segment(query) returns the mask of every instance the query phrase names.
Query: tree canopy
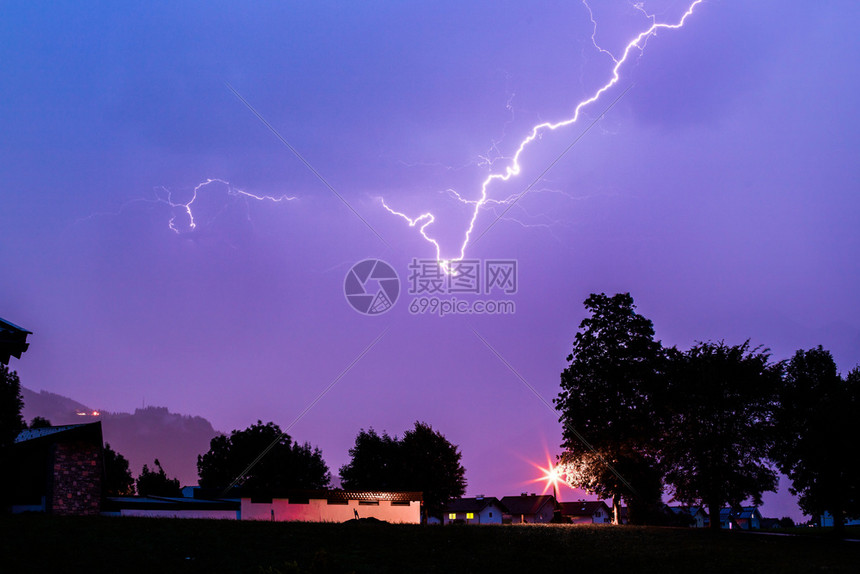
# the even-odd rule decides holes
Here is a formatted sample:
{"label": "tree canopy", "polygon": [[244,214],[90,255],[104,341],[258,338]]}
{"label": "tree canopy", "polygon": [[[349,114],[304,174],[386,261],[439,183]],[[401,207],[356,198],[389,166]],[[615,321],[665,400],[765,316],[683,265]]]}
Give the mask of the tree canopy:
{"label": "tree canopy", "polygon": [[776,490],[776,475],[767,458],[773,437],[774,396],[780,384],[782,364],[770,364],[768,352],[751,349],[748,341],[740,345],[730,346],[723,343],[699,343],[685,353],[673,353],[668,396],[668,419],[661,447],[663,459],[667,469],[666,482],[676,500],[690,504],[705,504],[709,510],[711,528],[719,528],[719,512],[725,505],[738,506],[748,498],[760,505],[763,491]]}
{"label": "tree canopy", "polygon": [[23,402],[19,377],[15,371],[10,371],[6,365],[0,364],[0,448],[8,447],[12,444],[19,433],[27,427],[21,413],[23,406]]}
{"label": "tree canopy", "polygon": [[438,516],[447,502],[464,494],[466,485],[465,470],[461,463],[462,456],[457,447],[448,441],[441,432],[434,430],[428,423],[416,422],[413,428],[406,431],[400,440],[385,433],[380,436],[373,429],[360,431],[355,440],[355,446],[349,450],[351,461],[340,469],[341,485],[346,489],[358,490],[365,489],[375,490],[418,491],[423,493],[425,515]]}
{"label": "tree canopy", "polygon": [[[21,414],[23,406],[20,381],[16,372],[8,369],[6,365],[0,364],[0,468],[6,469],[11,468],[12,446],[16,437],[27,427]],[[8,472],[1,472],[0,477],[0,512],[8,508],[11,491],[11,478]]]}
{"label": "tree canopy", "polygon": [[157,458],[154,461],[154,467],[151,471],[145,463],[140,474],[136,482],[137,493],[141,496],[154,496],[177,497],[181,495],[181,488],[179,480],[175,478],[169,478]]}
{"label": "tree canopy", "polygon": [[273,496],[291,489],[315,489],[328,487],[331,475],[319,449],[311,447],[309,443],[302,444],[294,443],[289,435],[282,433],[280,427],[272,422],[265,424],[258,422],[244,430],[233,430],[229,436],[219,435],[211,439],[209,452],[199,456],[197,462],[200,486],[207,489],[225,490],[264,450],[271,448],[248,472],[240,483],[243,495],[256,496]]}
{"label": "tree canopy", "polygon": [[856,425],[860,416],[860,369],[854,369],[845,380],[839,374],[831,353],[820,346],[807,351],[798,350],[788,363],[780,392],[777,412],[778,436],[773,448],[773,456],[780,468],[792,481],[791,491],[798,496],[799,507],[806,513],[817,516],[828,510],[834,517],[834,526],[841,530],[846,513],[860,513],[860,462],[853,452],[846,451],[845,446],[860,444],[860,428]]}
{"label": "tree canopy", "polygon": [[612,499],[616,509],[622,497],[628,503],[631,522],[644,522],[649,513],[659,505],[662,487],[657,448],[660,430],[659,402],[663,353],[662,345],[655,340],[652,322],[636,312],[633,299],[628,292],[610,297],[603,293],[591,295],[584,303],[591,315],[582,321],[576,334],[568,366],[561,374],[561,391],[555,401],[563,427],[563,446],[566,450],[561,460],[570,471],[567,476],[584,489]]}
{"label": "tree canopy", "polygon": [[128,460],[121,454],[113,450],[110,445],[106,443],[104,450],[104,461],[105,477],[103,487],[106,496],[124,496],[133,495],[135,482],[130,471]]}
{"label": "tree canopy", "polygon": [[46,428],[52,426],[52,423],[46,418],[39,416],[35,416],[31,421],[29,428],[31,429]]}

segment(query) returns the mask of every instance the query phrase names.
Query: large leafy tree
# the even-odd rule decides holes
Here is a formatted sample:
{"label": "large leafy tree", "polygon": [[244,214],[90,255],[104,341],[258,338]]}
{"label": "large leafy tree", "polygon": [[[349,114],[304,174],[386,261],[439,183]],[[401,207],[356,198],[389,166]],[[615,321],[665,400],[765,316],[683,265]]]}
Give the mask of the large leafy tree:
{"label": "large leafy tree", "polygon": [[154,466],[151,470],[145,463],[136,482],[137,491],[140,496],[147,496],[151,495],[158,496],[175,497],[181,495],[181,488],[179,480],[175,478],[169,478],[157,458],[154,461]]}
{"label": "large leafy tree", "polygon": [[[0,468],[7,469],[12,467],[12,446],[17,435],[27,427],[21,413],[23,405],[20,382],[17,373],[8,369],[5,365],[0,364]],[[11,478],[8,472],[0,472],[0,512],[8,508],[11,491]]]}
{"label": "large leafy tree", "polygon": [[[260,421],[244,430],[234,430],[229,436],[219,435],[211,439],[209,452],[199,456],[197,462],[200,486],[207,489],[227,489],[238,477],[243,494],[255,496],[273,496],[290,489],[314,489],[327,487],[330,482],[330,473],[319,448],[312,448],[309,443],[302,444],[296,443],[275,424],[271,422],[264,424]],[[256,460],[255,464],[247,469]]]}
{"label": "large leafy tree", "polygon": [[0,448],[7,447],[12,444],[19,433],[27,427],[21,413],[23,406],[23,402],[19,377],[15,371],[10,371],[7,366],[0,364]]}
{"label": "large leafy tree", "polygon": [[836,365],[830,352],[820,346],[807,351],[798,350],[788,363],[780,394],[777,420],[779,433],[773,449],[773,456],[780,468],[792,481],[791,491],[798,496],[799,507],[807,514],[820,515],[826,510],[832,513],[836,530],[841,531],[846,513],[860,512],[860,461],[846,446],[860,444],[860,427],[856,424],[860,414],[860,369],[854,369],[844,381],[838,373]]}
{"label": "large leafy tree", "polygon": [[392,437],[385,433],[380,435],[372,428],[367,431],[361,429],[355,440],[355,445],[348,450],[351,458],[349,463],[341,467],[339,473],[343,488],[350,490],[356,490],[372,488],[378,490],[397,490],[401,488],[403,471],[400,448],[400,442],[396,437]]}
{"label": "large leafy tree", "polygon": [[661,430],[660,401],[664,352],[660,343],[655,341],[652,322],[635,311],[634,301],[629,292],[612,296],[591,294],[584,304],[590,315],[582,321],[576,334],[568,366],[561,374],[561,391],[555,401],[563,427],[562,462],[568,471],[568,480],[603,497],[612,498],[615,511],[623,498],[628,504],[631,522],[645,522],[659,503],[662,489],[658,449],[658,440]]}
{"label": "large leafy tree", "polygon": [[776,489],[776,474],[767,459],[773,435],[773,416],[776,392],[780,384],[782,365],[770,363],[768,352],[750,348],[749,342],[734,346],[710,342],[697,344],[685,353],[675,353],[671,368],[668,406],[670,413],[661,451],[667,468],[666,482],[675,499],[688,504],[703,504],[709,508],[710,528],[719,529],[719,510],[727,505],[736,506],[749,499],[760,505],[762,493]]}
{"label": "large leafy tree", "polygon": [[113,450],[109,444],[105,444],[104,453],[104,467],[105,471],[104,490],[106,496],[124,496],[134,494],[134,486],[135,482],[130,471],[128,460],[121,454]]}
{"label": "large leafy tree", "polygon": [[419,491],[423,493],[425,516],[438,516],[447,502],[464,494],[466,485],[465,470],[461,463],[462,456],[457,447],[448,441],[441,432],[434,430],[428,423],[416,422],[413,428],[404,433],[403,438],[399,440],[384,433],[380,436],[372,429],[368,431],[361,430],[356,438],[355,446],[349,450],[351,461],[340,469],[341,484],[345,489],[360,490],[365,489],[376,490]]}

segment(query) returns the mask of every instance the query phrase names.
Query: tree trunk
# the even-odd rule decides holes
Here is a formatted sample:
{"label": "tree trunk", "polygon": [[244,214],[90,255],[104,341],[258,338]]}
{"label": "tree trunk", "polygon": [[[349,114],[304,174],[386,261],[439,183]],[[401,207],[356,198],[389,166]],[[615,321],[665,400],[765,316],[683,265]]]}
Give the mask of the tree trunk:
{"label": "tree trunk", "polygon": [[844,513],[841,507],[832,509],[833,525],[833,532],[835,536],[840,538],[844,536]]}
{"label": "tree trunk", "polygon": [[613,524],[617,525],[621,524],[620,513],[620,501],[619,496],[615,495],[612,500],[613,514]]}
{"label": "tree trunk", "polygon": [[710,503],[708,505],[709,522],[710,520],[709,529],[712,531],[716,531],[720,530],[720,513],[721,505]]}

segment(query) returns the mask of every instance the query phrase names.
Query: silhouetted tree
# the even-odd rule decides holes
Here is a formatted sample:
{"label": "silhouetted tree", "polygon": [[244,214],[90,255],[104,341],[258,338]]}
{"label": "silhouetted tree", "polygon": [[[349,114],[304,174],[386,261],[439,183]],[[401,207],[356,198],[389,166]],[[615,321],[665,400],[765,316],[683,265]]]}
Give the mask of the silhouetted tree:
{"label": "silhouetted tree", "polygon": [[396,437],[391,437],[386,433],[380,436],[372,428],[367,431],[361,429],[355,440],[355,446],[349,449],[351,459],[349,463],[341,467],[339,471],[342,488],[349,490],[358,490],[372,488],[378,490],[396,490],[401,489],[403,469],[400,453],[400,443]]}
{"label": "silhouetted tree", "polygon": [[402,439],[384,434],[380,436],[372,429],[368,431],[361,430],[356,438],[355,446],[349,450],[351,461],[340,469],[342,485],[345,489],[391,490],[400,491],[419,491],[423,493],[424,509],[425,516],[439,516],[444,506],[449,500],[462,496],[466,488],[465,471],[461,463],[462,456],[457,447],[448,441],[440,432],[423,422],[416,422],[413,429],[406,431]]}
{"label": "silhouetted tree", "polygon": [[[23,403],[20,381],[16,372],[10,370],[4,365],[0,363],[0,468],[7,469],[12,467],[12,446],[17,435],[27,427],[21,414]],[[10,503],[11,488],[11,475],[7,472],[0,472],[0,511],[7,511]]]}
{"label": "silhouetted tree", "polygon": [[434,431],[430,425],[422,422],[416,422],[414,428],[405,432],[401,444],[405,477],[404,482],[405,491],[422,491],[426,515],[441,516],[441,511],[447,502],[464,494],[466,486],[465,470],[461,463],[462,456],[457,446],[452,444],[438,431]]}
{"label": "silhouetted tree", "polygon": [[627,502],[630,522],[643,523],[658,509],[662,490],[661,471],[657,454],[661,423],[659,398],[663,381],[660,375],[664,354],[661,344],[655,340],[652,322],[636,312],[633,299],[628,292],[610,297],[605,294],[591,294],[584,304],[591,315],[581,322],[568,360],[571,364],[561,373],[561,391],[555,401],[563,426],[564,452],[560,460],[572,471],[567,476],[578,486],[606,498],[612,498],[616,512],[622,498]]}
{"label": "silhouetted tree", "polygon": [[46,428],[52,426],[51,422],[46,418],[39,416],[35,416],[31,421],[29,428],[34,429],[42,428]]}
{"label": "silhouetted tree", "polygon": [[104,453],[104,458],[105,478],[103,488],[106,496],[125,496],[134,494],[134,486],[135,482],[130,471],[128,460],[121,454],[113,450],[109,444],[105,444]]}
{"label": "silhouetted tree", "polygon": [[846,445],[860,445],[860,427],[856,424],[860,416],[860,370],[856,369],[844,381],[839,375],[831,353],[820,346],[808,351],[798,350],[789,362],[779,396],[778,423],[778,438],[774,445],[773,456],[779,467],[792,481],[791,492],[798,495],[799,506],[806,514],[819,515],[828,510],[833,515],[835,530],[841,534],[846,513],[860,512],[860,463],[855,453],[847,450]]}
{"label": "silhouetted tree", "polygon": [[174,478],[168,478],[158,459],[154,459],[155,468],[151,471],[145,463],[136,483],[137,491],[140,496],[147,496],[151,495],[158,496],[175,497],[181,495],[181,487],[178,479]]}
{"label": "silhouetted tree", "polygon": [[309,443],[301,444],[293,443],[289,435],[283,434],[280,428],[272,422],[265,424],[260,421],[244,430],[234,430],[229,436],[219,435],[211,439],[209,452],[199,456],[197,462],[200,486],[209,489],[225,489],[244,472],[255,459],[269,449],[265,454],[248,472],[240,483],[244,495],[273,496],[290,489],[314,489],[327,487],[330,482],[330,473],[319,448],[312,448]]}
{"label": "silhouetted tree", "polygon": [[708,507],[711,529],[720,529],[719,512],[725,505],[736,506],[750,498],[760,506],[762,493],[776,489],[776,476],[767,459],[773,436],[773,415],[775,394],[780,384],[782,364],[770,364],[768,352],[750,348],[748,341],[738,346],[728,346],[723,343],[700,343],[685,353],[673,353],[668,405],[671,413],[661,449],[667,469],[666,481],[675,499],[688,504],[703,504]]}

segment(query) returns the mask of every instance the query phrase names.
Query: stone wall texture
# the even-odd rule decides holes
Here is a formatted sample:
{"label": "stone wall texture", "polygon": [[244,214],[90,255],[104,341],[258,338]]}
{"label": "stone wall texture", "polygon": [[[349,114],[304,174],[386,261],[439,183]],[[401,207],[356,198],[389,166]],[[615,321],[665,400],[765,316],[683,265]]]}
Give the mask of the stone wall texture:
{"label": "stone wall texture", "polygon": [[100,510],[103,462],[101,450],[98,445],[83,441],[73,441],[71,442],[60,442],[54,445],[49,512],[56,515],[97,515]]}

